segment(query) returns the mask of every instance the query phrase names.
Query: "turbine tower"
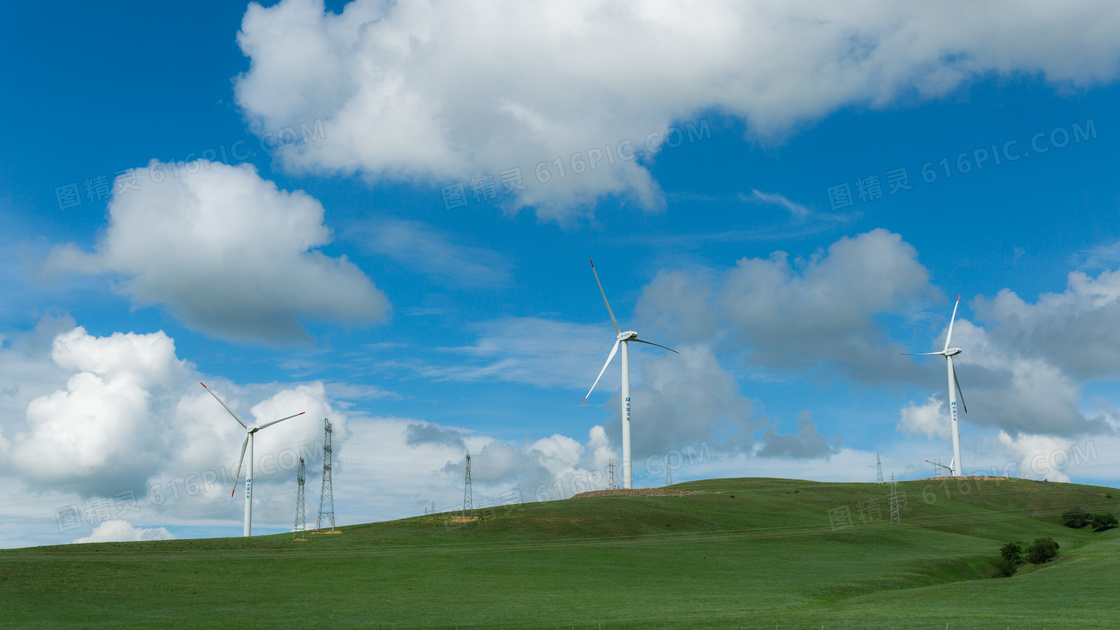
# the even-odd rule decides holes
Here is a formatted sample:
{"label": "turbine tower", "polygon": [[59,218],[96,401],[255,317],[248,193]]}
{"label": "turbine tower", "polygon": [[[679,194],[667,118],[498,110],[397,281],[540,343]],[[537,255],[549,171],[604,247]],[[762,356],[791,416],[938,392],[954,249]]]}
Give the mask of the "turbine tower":
{"label": "turbine tower", "polygon": [[253,454],[254,436],[258,431],[288,419],[296,417],[306,412],[302,412],[260,425],[249,425],[210,389],[206,387],[204,383],[200,383],[234,418],[246,431],[246,436],[242,446],[241,457],[234,480],[234,487],[231,498],[235,495],[237,482],[239,478],[241,468],[245,460],[246,451],[248,451],[248,466],[245,487],[245,504],[243,530],[243,537],[251,537],[252,503],[252,479],[254,467],[254,458]]}
{"label": "turbine tower", "polygon": [[319,510],[316,525],[316,530],[320,530],[325,523],[329,522],[331,532],[335,531],[335,517],[333,499],[332,460],[332,440],[333,426],[328,419],[324,419],[325,426],[323,475]]}
{"label": "turbine tower", "polygon": [[623,459],[622,464],[623,489],[632,489],[631,426],[631,412],[628,343],[633,341],[659,347],[678,354],[674,349],[658,344],[639,339],[635,331],[621,331],[617,321],[611,309],[592,261],[591,266],[617,335],[616,341],[609,354],[606,362],[581,405],[586,401],[606,370],[621,345],[621,403]]}
{"label": "turbine tower", "polygon": [[952,476],[957,477],[961,476],[962,465],[957,410],[957,394],[960,393],[960,401],[965,414],[967,409],[961,389],[954,368],[953,357],[963,352],[960,348],[950,347],[951,337],[956,313],[959,306],[960,297],[958,296],[949,325],[943,350],[939,352],[923,353],[904,353],[908,356],[931,356],[936,355],[945,356],[947,369],[953,451],[953,459],[949,466]]}
{"label": "turbine tower", "polygon": [[294,528],[294,538],[301,539],[306,539],[305,496],[305,481],[306,477],[305,468],[305,461],[301,456],[297,471],[297,497],[296,512]]}

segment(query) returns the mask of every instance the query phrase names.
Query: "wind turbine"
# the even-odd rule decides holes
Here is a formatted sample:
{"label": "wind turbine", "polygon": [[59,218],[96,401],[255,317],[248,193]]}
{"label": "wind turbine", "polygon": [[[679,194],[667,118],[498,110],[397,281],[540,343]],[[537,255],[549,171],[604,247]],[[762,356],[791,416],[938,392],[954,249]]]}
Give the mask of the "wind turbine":
{"label": "wind turbine", "polygon": [[249,462],[245,485],[245,502],[243,536],[247,537],[251,536],[252,501],[253,451],[254,436],[258,431],[288,419],[305,414],[302,412],[263,424],[250,426],[209,388],[204,383],[200,383],[234,418],[246,431],[246,436],[243,444],[237,472],[234,481],[234,488],[231,494],[231,498],[235,495],[237,482],[247,450]]}
{"label": "wind turbine", "polygon": [[[961,476],[961,457],[959,431],[957,413],[957,394],[960,393],[960,401],[965,413],[967,413],[967,407],[955,371],[952,357],[958,355],[963,351],[959,348],[950,346],[952,331],[956,313],[961,298],[958,296],[948,330],[943,350],[939,352],[923,353],[904,353],[908,356],[926,356],[939,355],[944,356],[947,362],[948,381],[953,449],[953,459],[948,467],[952,476],[957,477]],[[940,466],[945,467],[942,463],[935,463]]]}
{"label": "wind turbine", "polygon": [[621,345],[621,393],[623,460],[622,464],[624,489],[632,489],[631,434],[630,420],[631,415],[628,346],[628,342],[633,341],[659,347],[677,353],[671,348],[640,339],[635,331],[621,331],[603,289],[592,260],[591,266],[613,324],[617,334],[616,341],[602,369],[581,405],[585,402],[599,381]]}

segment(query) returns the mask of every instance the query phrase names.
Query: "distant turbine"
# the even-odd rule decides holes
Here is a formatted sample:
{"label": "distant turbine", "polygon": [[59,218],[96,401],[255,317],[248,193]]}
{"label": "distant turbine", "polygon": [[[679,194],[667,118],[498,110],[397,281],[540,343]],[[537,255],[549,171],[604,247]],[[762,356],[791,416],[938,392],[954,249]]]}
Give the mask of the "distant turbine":
{"label": "distant turbine", "polygon": [[965,413],[967,413],[967,407],[954,368],[953,357],[963,352],[960,348],[950,347],[951,337],[956,313],[959,306],[960,297],[958,296],[953,312],[947,334],[944,348],[941,352],[923,353],[904,353],[908,356],[926,356],[939,355],[944,356],[947,362],[948,381],[953,447],[953,459],[949,466],[952,476],[957,477],[961,476],[962,462],[961,457],[959,431],[957,413],[957,394],[960,393],[960,401]]}
{"label": "distant turbine", "polygon": [[622,375],[621,392],[623,459],[622,468],[624,489],[632,489],[632,465],[631,461],[630,390],[628,348],[628,342],[633,341],[659,347],[677,353],[677,351],[662,345],[639,339],[634,331],[621,331],[611,309],[592,261],[591,266],[612,322],[617,334],[617,339],[599,375],[581,404],[585,402],[599,381],[621,345],[621,371]]}
{"label": "distant turbine", "polygon": [[212,391],[207,388],[204,383],[200,383],[234,418],[246,431],[246,436],[243,444],[237,472],[235,475],[233,492],[231,492],[231,498],[235,495],[237,482],[247,449],[248,453],[249,463],[245,485],[245,503],[243,533],[244,538],[251,536],[252,494],[253,459],[253,450],[254,436],[256,432],[285,420],[305,414],[302,412],[257,426],[250,426]]}

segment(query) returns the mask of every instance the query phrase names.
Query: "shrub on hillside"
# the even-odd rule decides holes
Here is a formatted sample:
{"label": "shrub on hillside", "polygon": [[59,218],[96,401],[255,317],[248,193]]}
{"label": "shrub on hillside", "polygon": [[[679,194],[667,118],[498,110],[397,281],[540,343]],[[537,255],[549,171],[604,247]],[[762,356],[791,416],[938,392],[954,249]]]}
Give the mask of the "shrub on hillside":
{"label": "shrub on hillside", "polygon": [[1089,513],[1080,508],[1073,508],[1063,513],[1061,517],[1062,525],[1073,528],[1081,528],[1089,524],[1091,517]]}
{"label": "shrub on hillside", "polygon": [[1033,564],[1042,564],[1056,557],[1060,545],[1050,537],[1044,538],[1036,538],[1033,544],[1030,545],[1027,552],[1027,560]]}
{"label": "shrub on hillside", "polygon": [[1012,577],[1018,568],[1018,564],[1007,560],[1005,558],[1001,558],[993,562],[996,570],[996,577]]}
{"label": "shrub on hillside", "polygon": [[1118,526],[1117,518],[1111,514],[1093,514],[1091,522],[1094,531],[1102,531],[1113,528]]}
{"label": "shrub on hillside", "polygon": [[1009,542],[1001,547],[1000,552],[1001,557],[994,562],[996,573],[996,577],[1009,577],[1013,576],[1022,560],[1022,547],[1018,544],[1013,542]]}
{"label": "shrub on hillside", "polygon": [[1002,559],[1017,565],[1022,562],[1022,547],[1018,544],[1014,542],[1009,542],[1001,547],[1000,552]]}

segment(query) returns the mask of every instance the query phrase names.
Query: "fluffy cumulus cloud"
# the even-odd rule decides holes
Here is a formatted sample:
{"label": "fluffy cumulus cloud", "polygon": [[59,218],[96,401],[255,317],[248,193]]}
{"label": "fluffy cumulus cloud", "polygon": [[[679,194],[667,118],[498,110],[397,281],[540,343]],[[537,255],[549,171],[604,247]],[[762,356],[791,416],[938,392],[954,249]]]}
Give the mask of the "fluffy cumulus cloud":
{"label": "fluffy cumulus cloud", "polygon": [[801,370],[822,365],[842,368],[845,376],[868,381],[904,379],[917,373],[913,363],[900,355],[906,350],[889,340],[877,318],[886,315],[905,315],[939,292],[929,284],[927,271],[917,258],[917,251],[897,234],[879,229],[867,233],[843,238],[807,258],[790,259],[789,254],[779,251],[766,258],[741,258],[733,269],[661,272],[643,291],[637,312],[655,324],[687,339],[708,340],[728,336],[747,352],[746,360],[753,365],[778,370]]}
{"label": "fluffy cumulus cloud", "polygon": [[1009,289],[1002,290],[993,298],[977,297],[971,304],[979,319],[989,326],[992,339],[1005,346],[1021,348],[1026,352],[1043,357],[1069,374],[1082,379],[1116,378],[1120,373],[1120,328],[1114,324],[1120,320],[1120,271],[1103,271],[1095,278],[1083,272],[1069,273],[1066,290],[1060,293],[1042,293],[1034,303],[1029,303]]}
{"label": "fluffy cumulus cloud", "polygon": [[232,166],[202,161],[173,165],[180,176],[171,176],[171,166],[153,162],[148,170],[162,169],[164,180],[152,183],[145,168],[132,172],[146,182],[138,189],[115,194],[109,203],[109,225],[90,254],[66,244],[53,250],[49,266],[79,271],[121,274],[125,281],[119,287],[140,304],[164,304],[190,325],[228,339],[280,342],[307,338],[300,321],[306,319],[366,324],[382,321],[388,314],[389,302],[358,267],[344,257],[331,258],[316,250],[332,240],[321,203],[301,191],[289,192],[260,177],[251,165]]}
{"label": "fluffy cumulus cloud", "polygon": [[694,2],[652,4],[591,0],[565,4],[354,0],[337,15],[324,11],[322,0],[287,0],[268,8],[250,4],[237,39],[251,66],[236,83],[237,101],[263,131],[324,120],[325,137],[283,153],[289,168],[326,172],[360,172],[371,178],[425,179],[444,184],[520,168],[525,189],[512,188],[513,207],[535,206],[542,215],[565,218],[605,195],[625,195],[648,209],[660,206],[660,193],[647,168],[651,155],[625,159],[632,152],[653,154],[678,139],[660,132],[695,122],[710,110],[741,117],[755,136],[770,140],[843,107],[885,107],[901,99],[941,97],[980,75],[1039,75],[1053,84],[1087,86],[1114,78],[1120,53],[1120,7],[1108,2],[1053,3],[1033,2],[954,3],[953,9],[879,1],[807,7],[786,3]]}
{"label": "fluffy cumulus cloud", "polygon": [[757,454],[762,457],[785,457],[795,459],[811,459],[826,458],[838,452],[840,447],[840,440],[836,440],[831,445],[827,438],[819,433],[818,427],[812,419],[812,412],[804,411],[797,417],[797,434],[779,434],[772,428],[768,429],[761,439],[761,447],[757,450]]}
{"label": "fluffy cumulus cloud", "polygon": [[123,520],[110,520],[101,523],[95,527],[91,535],[73,540],[74,544],[89,543],[162,540],[169,540],[175,537],[165,528],[145,528],[135,527]]}
{"label": "fluffy cumulus cloud", "polygon": [[[48,372],[45,368],[30,369],[26,388],[41,394],[12,396],[24,401],[22,410],[5,409],[1,418],[0,472],[17,477],[33,489],[93,497],[111,497],[130,490],[138,501],[151,500],[149,489],[154,485],[175,501],[155,500],[151,506],[169,513],[228,517],[233,509],[228,500],[245,431],[199,384],[193,366],[176,356],[174,341],[163,333],[115,333],[101,338],[77,327],[55,334],[47,358],[35,360],[35,355],[12,358],[13,351],[0,351],[0,367],[18,359],[24,367],[47,361],[54,367],[54,390],[35,381],[35,375]],[[323,418],[330,418],[340,441],[349,436],[347,417],[332,407],[323,382],[239,386],[219,379],[209,385],[248,422],[259,424],[303,411],[303,415],[259,431],[255,443],[256,481],[267,484],[287,481],[300,456],[321,457]]]}
{"label": "fluffy cumulus cloud", "polygon": [[[689,344],[679,348],[680,355],[673,355],[657,348],[649,348],[648,352],[658,354],[644,359],[640,364],[641,378],[631,389],[631,414],[633,459],[637,462],[651,455],[688,447],[695,449],[703,442],[712,451],[729,452],[748,449],[753,445],[752,436],[761,426],[752,413],[752,402],[741,394],[735,377],[720,365],[718,358],[710,346],[703,344]],[[607,403],[613,414],[605,426],[607,433],[615,441],[621,434],[621,399],[618,392]],[[647,346],[632,347],[631,352],[647,352]]]}
{"label": "fluffy cumulus cloud", "polygon": [[26,409],[26,426],[13,436],[8,465],[26,479],[44,487],[72,489],[84,493],[110,493],[138,486],[157,465],[166,447],[167,437],[154,413],[159,393],[182,384],[189,374],[189,365],[175,357],[174,342],[161,332],[144,335],[116,333],[108,337],[93,337],[80,327],[56,336],[51,355],[56,365],[71,372],[66,388],[32,399]]}
{"label": "fluffy cumulus cloud", "polygon": [[901,409],[897,429],[903,433],[918,434],[933,438],[940,438],[951,437],[951,420],[947,413],[943,411],[943,401],[935,395],[929,397],[923,404],[916,404],[911,402]]}

